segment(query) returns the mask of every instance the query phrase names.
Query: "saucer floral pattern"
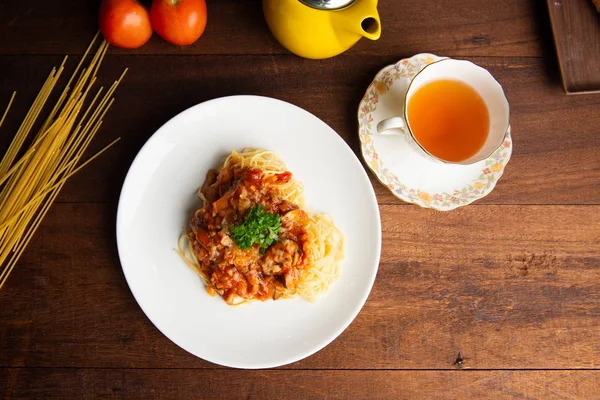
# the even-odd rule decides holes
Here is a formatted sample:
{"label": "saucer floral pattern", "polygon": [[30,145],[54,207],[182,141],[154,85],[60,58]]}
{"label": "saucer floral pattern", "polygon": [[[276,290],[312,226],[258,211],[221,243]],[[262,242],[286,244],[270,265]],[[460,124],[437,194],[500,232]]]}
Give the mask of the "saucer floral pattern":
{"label": "saucer floral pattern", "polygon": [[381,182],[399,199],[427,208],[432,208],[442,211],[451,210],[468,204],[490,193],[503,173],[512,152],[512,141],[509,128],[504,142],[485,162],[481,174],[463,187],[458,187],[452,191],[435,193],[408,186],[402,182],[394,173],[389,170],[375,149],[373,141],[373,131],[375,127],[373,114],[377,109],[381,96],[388,92],[396,82],[401,81],[406,87],[410,81],[424,66],[443,58],[430,54],[419,54],[408,59],[403,59],[393,65],[385,67],[378,73],[366,92],[359,106],[358,112],[359,132],[362,154],[367,164]]}

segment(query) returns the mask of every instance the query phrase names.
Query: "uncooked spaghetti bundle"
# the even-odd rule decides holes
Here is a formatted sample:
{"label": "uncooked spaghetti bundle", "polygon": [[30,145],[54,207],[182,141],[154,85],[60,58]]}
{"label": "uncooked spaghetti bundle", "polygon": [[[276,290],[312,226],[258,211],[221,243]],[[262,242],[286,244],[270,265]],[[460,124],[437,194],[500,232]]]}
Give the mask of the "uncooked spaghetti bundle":
{"label": "uncooked spaghetti bundle", "polygon": [[[107,90],[101,87],[93,94],[92,89],[96,80],[96,75],[108,48],[108,43],[96,36],[39,129],[33,130],[42,113],[47,111],[45,107],[63,71],[67,56],[59,67],[52,69],[11,142],[0,163],[0,289],[4,284],[66,180],[119,140],[114,141],[84,162],[80,162],[85,151],[102,124],[103,118],[114,101],[113,94],[126,72]],[[0,121],[0,128],[15,97],[14,92]]]}

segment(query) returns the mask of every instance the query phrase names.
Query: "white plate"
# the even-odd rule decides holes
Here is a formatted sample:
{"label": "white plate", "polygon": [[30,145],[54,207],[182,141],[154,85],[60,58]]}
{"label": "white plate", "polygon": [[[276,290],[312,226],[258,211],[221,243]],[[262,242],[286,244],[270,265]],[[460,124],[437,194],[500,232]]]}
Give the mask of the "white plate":
{"label": "white plate", "polygon": [[[117,238],[119,254],[126,279],[140,307],[159,330],[180,347],[201,358],[221,365],[242,368],[269,368],[295,362],[320,350],[341,334],[357,315],[367,298],[376,275],[381,247],[381,228],[378,207],[372,186],[358,159],[336,132],[312,114],[286,102],[258,96],[235,96],[217,99],[194,106],[170,120],[151,137],[138,154],[127,175],[120,198],[117,217]],[[346,257],[341,268],[341,276],[329,292],[314,304],[300,299],[249,303],[239,307],[228,307],[220,297],[209,297],[200,278],[176,255],[177,240],[200,204],[195,194],[209,168],[218,168],[232,148],[240,150],[245,147],[263,148],[277,152],[286,162],[289,170],[304,183],[307,209],[331,214],[346,239]]]}

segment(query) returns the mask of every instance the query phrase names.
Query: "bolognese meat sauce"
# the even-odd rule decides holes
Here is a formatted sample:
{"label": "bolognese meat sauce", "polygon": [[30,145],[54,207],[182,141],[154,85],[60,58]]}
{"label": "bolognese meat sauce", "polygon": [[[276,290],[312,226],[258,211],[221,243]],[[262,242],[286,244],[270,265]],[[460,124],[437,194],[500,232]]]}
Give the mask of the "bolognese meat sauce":
{"label": "bolognese meat sauce", "polygon": [[[188,236],[202,272],[210,279],[207,288],[210,295],[219,294],[229,304],[234,304],[237,298],[265,300],[279,298],[287,291],[293,291],[296,287],[301,271],[310,264],[308,248],[310,239],[306,229],[308,215],[297,205],[284,199],[279,195],[278,186],[287,183],[293,175],[289,172],[266,176],[261,169],[253,168],[227,167],[218,171],[210,170],[201,191],[206,201],[206,206],[196,212],[189,225]],[[281,225],[277,235],[277,240],[266,249],[255,243],[248,248],[241,249],[232,238],[231,229],[243,223],[253,207],[262,207],[265,212],[279,216]]]}

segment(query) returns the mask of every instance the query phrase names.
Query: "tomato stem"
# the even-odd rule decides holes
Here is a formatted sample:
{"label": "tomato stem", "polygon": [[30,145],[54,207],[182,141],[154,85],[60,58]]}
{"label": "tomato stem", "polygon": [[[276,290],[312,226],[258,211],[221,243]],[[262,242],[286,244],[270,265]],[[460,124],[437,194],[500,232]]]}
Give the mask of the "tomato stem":
{"label": "tomato stem", "polygon": [[180,0],[171,0],[171,2],[173,6],[177,6],[179,4]]}

